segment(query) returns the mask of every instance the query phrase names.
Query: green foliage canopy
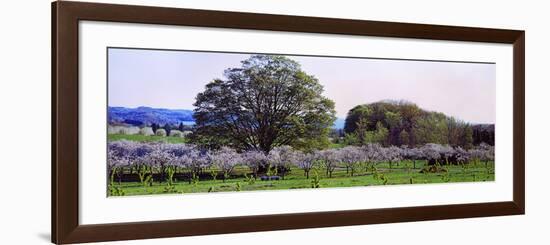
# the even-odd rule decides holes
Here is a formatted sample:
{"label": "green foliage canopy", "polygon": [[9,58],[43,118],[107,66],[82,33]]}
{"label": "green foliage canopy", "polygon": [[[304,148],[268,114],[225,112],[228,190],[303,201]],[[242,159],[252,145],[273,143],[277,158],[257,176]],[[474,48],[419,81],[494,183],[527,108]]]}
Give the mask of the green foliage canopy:
{"label": "green foliage canopy", "polygon": [[460,146],[467,149],[471,148],[474,142],[472,125],[441,113],[426,111],[411,103],[400,101],[384,101],[369,104],[359,105],[349,111],[345,123],[344,130],[346,134],[345,140],[350,144],[361,145],[372,143],[379,143],[385,145],[407,145],[412,147],[429,143],[434,143],[455,146]]}
{"label": "green foliage canopy", "polygon": [[289,145],[299,149],[322,148],[329,144],[328,135],[335,118],[334,102],[327,98],[322,96],[323,88],[316,78],[305,73],[297,62],[283,56],[265,55],[255,55],[241,62],[243,66],[236,68],[230,68],[225,71],[225,79],[217,79],[207,84],[205,90],[197,95],[194,114],[196,128],[191,138],[194,143],[211,148],[218,148],[223,145],[243,150],[260,150],[267,153],[276,146]]}

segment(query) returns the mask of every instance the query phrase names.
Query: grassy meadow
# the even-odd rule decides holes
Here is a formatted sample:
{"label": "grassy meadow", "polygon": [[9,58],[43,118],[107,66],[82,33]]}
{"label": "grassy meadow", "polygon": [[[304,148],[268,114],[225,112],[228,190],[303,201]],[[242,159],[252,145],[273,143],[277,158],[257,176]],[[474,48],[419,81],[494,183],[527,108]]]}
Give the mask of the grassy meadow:
{"label": "grassy meadow", "polygon": [[[400,166],[391,169],[378,169],[387,179],[386,184],[382,178],[375,178],[372,172],[368,171],[362,171],[356,174],[352,177],[346,173],[346,169],[340,169],[334,172],[332,178],[328,178],[322,170],[318,170],[319,176],[319,188],[340,187],[348,187],[390,185],[417,184],[439,183],[462,182],[474,182],[494,181],[493,163],[489,163],[489,169],[482,164],[478,166],[467,166],[465,169],[460,166],[453,166],[447,167],[448,173],[420,173],[420,169],[423,165],[417,163],[418,169],[412,169],[412,163],[401,163]],[[281,190],[311,188],[315,179],[315,174],[311,174],[310,178],[306,179],[302,170],[297,168],[292,169],[290,173],[282,180],[261,181],[258,177],[255,181],[244,177],[244,173],[248,172],[247,168],[236,169],[234,176],[224,181],[222,180],[201,180],[196,183],[190,183],[185,180],[176,180],[174,184],[174,189],[170,191],[166,191],[166,183],[158,182],[153,182],[151,186],[145,187],[138,182],[123,182],[119,185],[126,195],[144,195],[170,193],[193,193],[216,192],[239,191],[274,190]]]}
{"label": "grassy meadow", "polygon": [[164,136],[150,135],[150,136],[138,134],[133,135],[119,134],[108,134],[108,141],[113,141],[124,140],[140,142],[154,142],[175,143],[187,143],[187,139],[182,137]]}

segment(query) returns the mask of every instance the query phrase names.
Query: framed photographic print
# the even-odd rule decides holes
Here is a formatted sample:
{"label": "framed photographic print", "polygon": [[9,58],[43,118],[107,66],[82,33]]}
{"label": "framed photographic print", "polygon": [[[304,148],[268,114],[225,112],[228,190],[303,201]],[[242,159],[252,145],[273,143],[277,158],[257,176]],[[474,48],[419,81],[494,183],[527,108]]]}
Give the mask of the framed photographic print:
{"label": "framed photographic print", "polygon": [[305,228],[524,214],[524,31],[339,19],[61,1],[52,4],[52,243],[72,243]]}

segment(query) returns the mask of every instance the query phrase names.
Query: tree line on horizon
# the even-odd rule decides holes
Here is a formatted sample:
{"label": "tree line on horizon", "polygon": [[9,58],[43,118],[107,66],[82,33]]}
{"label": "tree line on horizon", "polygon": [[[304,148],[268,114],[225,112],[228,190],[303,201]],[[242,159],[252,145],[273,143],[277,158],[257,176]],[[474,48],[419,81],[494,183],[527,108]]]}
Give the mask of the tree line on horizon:
{"label": "tree line on horizon", "polygon": [[404,101],[382,101],[369,104],[358,105],[349,111],[345,121],[344,131],[344,143],[354,145],[364,145],[370,143],[378,143],[386,146],[391,145],[395,145],[399,146],[404,145],[412,147],[429,143],[434,143],[444,145],[449,145],[455,147],[459,146],[466,149],[470,149],[475,145],[483,143],[490,145],[494,145],[494,125],[473,125],[442,113],[423,110],[416,105],[412,103]]}

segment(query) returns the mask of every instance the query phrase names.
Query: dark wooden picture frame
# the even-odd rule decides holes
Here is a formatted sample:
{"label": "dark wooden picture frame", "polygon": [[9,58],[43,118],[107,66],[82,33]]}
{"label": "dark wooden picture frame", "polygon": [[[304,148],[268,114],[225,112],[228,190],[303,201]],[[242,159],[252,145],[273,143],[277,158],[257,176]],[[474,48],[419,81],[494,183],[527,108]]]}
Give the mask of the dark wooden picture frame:
{"label": "dark wooden picture frame", "polygon": [[[61,1],[52,3],[52,177],[52,243],[71,243],[183,236],[276,230],[355,225],[445,219],[525,214],[525,115],[525,31],[448,26],[339,19],[244,13],[106,4]],[[196,219],[90,225],[79,225],[79,191],[78,187],[79,149],[79,107],[78,24],[81,20],[225,28],[354,35],[480,42],[513,44],[513,201],[413,207],[303,213]]]}

